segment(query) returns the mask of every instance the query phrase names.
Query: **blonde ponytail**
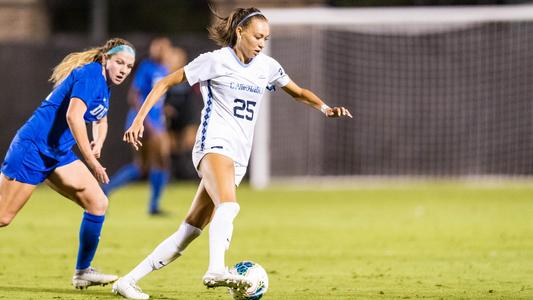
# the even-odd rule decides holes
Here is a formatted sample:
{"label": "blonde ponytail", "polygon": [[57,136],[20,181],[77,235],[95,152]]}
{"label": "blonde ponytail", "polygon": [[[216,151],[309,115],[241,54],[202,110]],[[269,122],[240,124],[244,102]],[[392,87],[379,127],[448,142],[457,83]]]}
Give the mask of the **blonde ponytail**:
{"label": "blonde ponytail", "polygon": [[53,68],[52,74],[48,81],[53,82],[55,87],[60,83],[75,69],[86,64],[93,62],[103,62],[103,58],[109,50],[116,46],[123,45],[128,45],[133,49],[132,44],[125,40],[120,38],[114,38],[109,40],[108,40],[104,46],[92,48],[88,50],[81,52],[77,52],[71,53],[64,58],[58,65]]}
{"label": "blonde ponytail", "polygon": [[49,80],[56,85],[65,79],[72,71],[78,67],[95,61],[101,52],[100,48],[95,48],[82,52],[75,52],[68,55],[55,67],[54,66],[53,72]]}

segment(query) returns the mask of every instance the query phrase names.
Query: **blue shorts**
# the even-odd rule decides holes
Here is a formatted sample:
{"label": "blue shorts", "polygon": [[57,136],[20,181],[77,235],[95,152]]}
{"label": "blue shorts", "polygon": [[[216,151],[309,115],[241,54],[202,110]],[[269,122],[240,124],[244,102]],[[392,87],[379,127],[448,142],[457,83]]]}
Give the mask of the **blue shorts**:
{"label": "blue shorts", "polygon": [[[149,122],[152,129],[153,128],[154,129],[156,133],[161,133],[166,131],[166,125],[163,116],[157,114],[150,111],[145,120],[145,125],[146,127],[146,122]],[[129,129],[129,128],[133,122],[134,119],[137,114],[137,110],[130,110],[126,118],[125,130]]]}
{"label": "blue shorts", "polygon": [[43,182],[57,168],[71,163],[79,159],[71,149],[67,154],[57,157],[50,157],[41,153],[37,147],[31,140],[22,139],[17,136],[13,140],[9,148],[1,168],[1,173],[7,177],[16,181],[29,184],[36,185]]}

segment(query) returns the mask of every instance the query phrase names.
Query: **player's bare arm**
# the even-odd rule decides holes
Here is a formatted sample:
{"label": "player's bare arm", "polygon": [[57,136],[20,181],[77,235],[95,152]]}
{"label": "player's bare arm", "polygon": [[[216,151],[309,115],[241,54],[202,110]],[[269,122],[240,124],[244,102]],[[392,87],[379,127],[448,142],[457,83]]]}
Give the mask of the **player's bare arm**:
{"label": "player's bare arm", "polygon": [[330,107],[326,104],[317,96],[311,91],[306,89],[302,88],[292,81],[291,80],[288,84],[283,87],[282,86],[283,90],[293,97],[296,100],[300,102],[311,106],[318,110],[322,111],[327,117],[337,117],[346,116],[352,118],[353,117],[348,109],[344,107]]}
{"label": "player's bare arm", "polygon": [[100,158],[102,148],[106,138],[108,129],[108,125],[107,116],[103,118],[94,122],[92,122],[92,131],[93,141],[91,142],[91,146],[93,155],[97,158]]}
{"label": "player's bare arm", "polygon": [[147,98],[141,107],[130,128],[124,134],[123,140],[133,145],[133,146],[137,151],[142,144],[140,141],[144,130],[143,122],[150,110],[161,97],[167,92],[169,88],[185,81],[186,77],[183,68],[181,68],[162,79],[157,83],[148,95]]}
{"label": "player's bare arm", "polygon": [[67,122],[84,159],[93,171],[96,178],[103,183],[108,183],[109,179],[105,171],[92,152],[86,128],[84,119],[83,117],[87,109],[87,107],[81,99],[77,98],[72,98],[69,105],[66,115]]}

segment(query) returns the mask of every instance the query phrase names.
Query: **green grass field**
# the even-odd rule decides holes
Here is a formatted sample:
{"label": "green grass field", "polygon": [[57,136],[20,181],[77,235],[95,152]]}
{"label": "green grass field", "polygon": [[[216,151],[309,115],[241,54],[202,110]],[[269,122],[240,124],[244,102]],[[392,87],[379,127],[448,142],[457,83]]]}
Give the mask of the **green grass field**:
{"label": "green grass field", "polygon": [[[271,189],[264,191],[254,191],[245,186],[237,191],[242,210],[236,220],[233,241],[226,260],[230,263],[248,259],[261,263],[269,273],[270,287],[266,299],[533,299],[533,187],[526,184],[485,188],[451,184],[429,183],[367,189],[319,190]],[[82,210],[44,186],[37,190],[33,197],[9,227],[0,229],[0,299],[121,299],[110,293],[110,287],[94,287],[80,292],[70,286],[77,249],[77,235]],[[166,192],[163,207],[173,215],[162,218],[150,218],[145,214],[148,191],[145,185],[137,185],[119,191],[112,196],[110,209],[94,264],[99,270],[123,275],[139,262],[161,241],[176,230],[187,210],[195,190],[195,185],[174,185]],[[208,236],[206,232],[186,250],[185,255],[169,266],[143,279],[139,285],[155,299],[231,299],[224,289],[206,290],[200,282],[207,266],[208,250]]]}

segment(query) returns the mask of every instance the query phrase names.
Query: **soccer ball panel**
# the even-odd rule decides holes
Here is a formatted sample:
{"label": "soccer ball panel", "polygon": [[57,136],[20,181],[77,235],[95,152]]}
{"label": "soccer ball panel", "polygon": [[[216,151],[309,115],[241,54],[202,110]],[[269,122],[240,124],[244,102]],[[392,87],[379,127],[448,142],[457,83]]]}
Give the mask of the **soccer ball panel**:
{"label": "soccer ball panel", "polygon": [[243,293],[232,289],[228,289],[234,300],[257,300],[261,298],[266,292],[268,288],[269,281],[268,280],[268,276],[264,268],[258,264],[252,261],[244,261],[236,263],[230,270],[230,273],[241,275],[245,277],[252,282],[252,286]]}

